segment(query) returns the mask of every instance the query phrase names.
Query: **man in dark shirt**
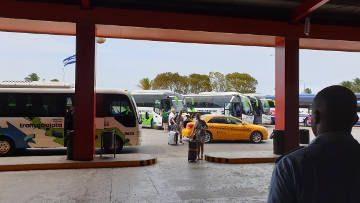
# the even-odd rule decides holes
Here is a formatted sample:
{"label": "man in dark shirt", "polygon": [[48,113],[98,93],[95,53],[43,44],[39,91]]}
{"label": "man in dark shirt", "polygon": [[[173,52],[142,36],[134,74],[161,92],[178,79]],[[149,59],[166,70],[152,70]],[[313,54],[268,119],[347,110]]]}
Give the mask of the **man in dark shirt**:
{"label": "man in dark shirt", "polygon": [[295,151],[280,158],[276,163],[271,182],[270,191],[268,199],[268,203],[308,203],[317,202],[330,203],[334,202],[339,203],[351,203],[360,202],[360,144],[355,140],[351,134],[352,127],[357,122],[358,118],[356,111],[357,104],[355,95],[347,88],[340,86],[331,86],[324,89],[317,94],[313,101],[312,122],[312,129],[316,137],[309,146]]}

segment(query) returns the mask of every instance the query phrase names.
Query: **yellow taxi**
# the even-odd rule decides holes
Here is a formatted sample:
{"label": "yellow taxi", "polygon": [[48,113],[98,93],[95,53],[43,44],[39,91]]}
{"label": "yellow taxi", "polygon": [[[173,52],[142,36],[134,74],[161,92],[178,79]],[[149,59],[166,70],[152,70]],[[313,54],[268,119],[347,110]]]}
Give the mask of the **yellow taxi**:
{"label": "yellow taxi", "polygon": [[[245,123],[245,122],[237,118],[232,116],[218,115],[210,115],[202,118],[208,125],[205,135],[205,142],[210,142],[214,140],[248,140],[253,143],[259,143],[263,140],[268,140],[268,134],[265,128],[262,126]],[[182,131],[183,136],[189,137],[195,126],[195,122],[194,121],[187,123],[186,127]]]}

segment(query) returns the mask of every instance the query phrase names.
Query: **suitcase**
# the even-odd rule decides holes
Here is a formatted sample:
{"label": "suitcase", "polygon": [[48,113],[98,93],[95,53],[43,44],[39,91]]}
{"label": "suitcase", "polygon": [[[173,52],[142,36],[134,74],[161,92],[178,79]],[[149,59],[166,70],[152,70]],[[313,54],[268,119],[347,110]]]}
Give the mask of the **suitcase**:
{"label": "suitcase", "polygon": [[197,160],[197,156],[198,150],[197,141],[191,140],[189,142],[188,157],[188,161],[191,162],[195,162]]}
{"label": "suitcase", "polygon": [[174,131],[170,131],[168,138],[168,144],[171,145],[177,145],[178,139],[178,133]]}

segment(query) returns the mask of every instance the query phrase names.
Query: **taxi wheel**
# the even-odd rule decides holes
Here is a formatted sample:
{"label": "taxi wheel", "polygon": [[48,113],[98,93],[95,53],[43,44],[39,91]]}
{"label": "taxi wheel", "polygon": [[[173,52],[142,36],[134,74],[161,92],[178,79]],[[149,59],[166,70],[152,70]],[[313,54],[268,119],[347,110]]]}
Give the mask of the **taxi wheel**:
{"label": "taxi wheel", "polygon": [[250,141],[253,143],[260,143],[262,141],[263,137],[261,132],[257,131],[256,131],[252,133],[250,137]]}
{"label": "taxi wheel", "polygon": [[211,143],[212,141],[212,136],[211,132],[207,131],[205,131],[205,138],[204,142],[207,143]]}
{"label": "taxi wheel", "polygon": [[0,156],[5,156],[10,155],[14,153],[14,143],[8,138],[0,137]]}

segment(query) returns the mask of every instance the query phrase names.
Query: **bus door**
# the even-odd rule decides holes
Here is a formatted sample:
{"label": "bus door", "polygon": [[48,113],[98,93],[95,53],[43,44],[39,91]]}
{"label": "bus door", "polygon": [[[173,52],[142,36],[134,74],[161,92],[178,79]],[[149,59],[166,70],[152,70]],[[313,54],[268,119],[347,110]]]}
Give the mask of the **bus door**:
{"label": "bus door", "polygon": [[233,103],[225,103],[224,106],[224,115],[230,116],[233,115]]}
{"label": "bus door", "polygon": [[248,98],[244,96],[242,96],[241,99],[242,115],[242,120],[246,122],[247,123],[253,124],[254,120],[254,114],[252,106]]}
{"label": "bus door", "polygon": [[260,99],[260,101],[262,109],[262,124],[271,124],[272,122],[271,117],[271,113],[270,108],[269,101],[265,99]]}
{"label": "bus door", "polygon": [[154,112],[153,119],[151,125],[151,127],[160,128],[162,127],[162,119],[161,112],[163,108],[164,101],[162,100],[155,100],[154,107]]}
{"label": "bus door", "polygon": [[240,103],[236,102],[236,103],[231,102],[229,103],[225,103],[224,106],[224,114],[227,115],[236,117],[241,119],[241,108]]}

